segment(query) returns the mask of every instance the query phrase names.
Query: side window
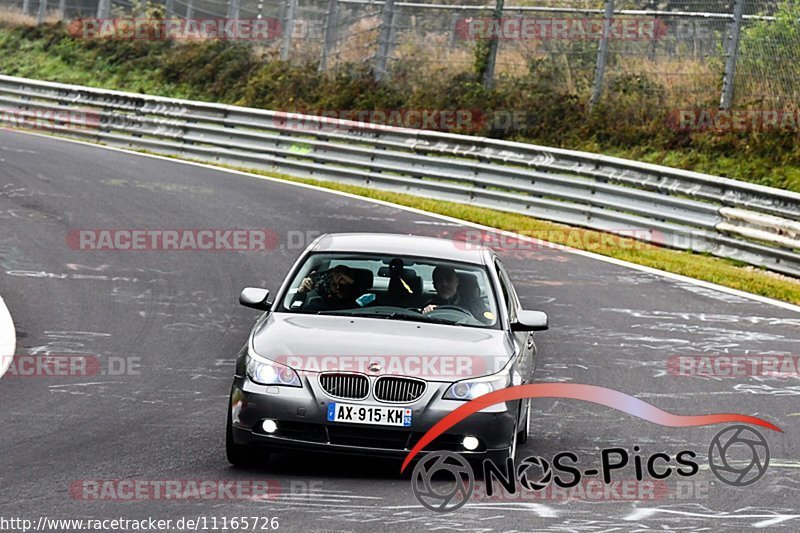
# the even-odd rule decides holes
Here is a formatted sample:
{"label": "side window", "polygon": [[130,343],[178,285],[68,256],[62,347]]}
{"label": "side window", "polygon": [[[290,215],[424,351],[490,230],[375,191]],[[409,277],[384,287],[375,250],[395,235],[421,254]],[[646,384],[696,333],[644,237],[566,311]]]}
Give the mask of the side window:
{"label": "side window", "polygon": [[499,261],[495,261],[495,265],[500,283],[501,288],[503,295],[503,302],[507,310],[509,320],[514,321],[517,317],[517,303],[516,296],[513,292],[509,279],[502,265]]}

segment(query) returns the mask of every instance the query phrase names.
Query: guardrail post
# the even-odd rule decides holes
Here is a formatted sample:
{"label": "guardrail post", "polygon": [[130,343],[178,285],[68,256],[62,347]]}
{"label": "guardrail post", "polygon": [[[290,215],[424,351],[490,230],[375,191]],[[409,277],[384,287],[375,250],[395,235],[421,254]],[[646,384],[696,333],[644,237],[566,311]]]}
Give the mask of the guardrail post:
{"label": "guardrail post", "polygon": [[39,5],[39,7],[37,15],[37,24],[41,24],[44,20],[46,14],[47,4],[47,0],[40,0]]}
{"label": "guardrail post", "polygon": [[610,33],[614,9],[614,0],[606,0],[605,6],[603,26],[603,35],[599,44],[593,88],[590,103],[590,108],[594,106],[599,102],[602,95],[603,89],[605,69],[607,63],[608,49],[608,44]]}
{"label": "guardrail post", "polygon": [[394,0],[385,0],[382,10],[382,19],[379,31],[378,48],[375,59],[374,78],[376,82],[384,81],[388,76],[388,62],[391,52],[392,28],[394,20],[395,7]]}
{"label": "guardrail post", "polygon": [[[496,61],[499,45],[498,35],[490,36],[486,67],[483,75],[482,83],[485,88],[490,88],[494,82],[494,73],[496,65]],[[504,7],[504,0],[496,0],[496,4],[493,17],[497,22],[497,27],[501,27],[501,23]]]}
{"label": "guardrail post", "polygon": [[734,0],[734,5],[733,20],[730,27],[730,34],[727,41],[726,52],[726,60],[722,93],[720,103],[720,107],[725,110],[730,109],[732,104],[734,88],[734,80],[739,47],[741,26],[743,15],[743,10],[744,0]]}
{"label": "guardrail post", "polygon": [[240,0],[229,0],[227,16],[226,18],[231,19],[238,19],[239,17],[240,4]]}
{"label": "guardrail post", "polygon": [[335,44],[335,40],[338,27],[338,16],[339,10],[338,0],[329,0],[327,16],[325,20],[325,31],[318,72],[323,72],[327,70],[328,62],[328,58]]}
{"label": "guardrail post", "polygon": [[280,54],[280,59],[283,61],[288,61],[291,53],[297,6],[297,0],[288,0],[284,25],[284,30],[282,44]]}

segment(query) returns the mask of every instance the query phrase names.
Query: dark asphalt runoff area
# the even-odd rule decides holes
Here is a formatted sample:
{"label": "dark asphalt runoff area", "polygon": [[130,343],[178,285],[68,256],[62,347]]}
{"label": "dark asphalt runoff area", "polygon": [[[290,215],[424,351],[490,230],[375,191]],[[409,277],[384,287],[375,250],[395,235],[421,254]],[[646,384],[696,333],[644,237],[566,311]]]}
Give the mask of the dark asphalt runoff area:
{"label": "dark asphalt runoff area", "polygon": [[[583,465],[599,465],[601,448],[639,446],[641,456],[692,450],[701,468],[694,477],[666,479],[657,497],[625,498],[618,486],[599,497],[569,498],[557,493],[493,500],[477,497],[453,513],[436,513],[422,508],[413,495],[408,473],[401,476],[399,460],[289,453],[273,455],[267,469],[241,470],[227,464],[224,447],[226,410],[235,357],[258,313],[237,305],[238,292],[247,285],[276,290],[303,247],[288,240],[324,232],[380,232],[451,236],[464,228],[440,218],[310,188],[44,137],[2,130],[0,134],[0,289],[17,327],[17,355],[86,354],[96,356],[102,370],[92,377],[25,377],[9,374],[0,379],[0,517],[171,519],[277,517],[281,531],[729,531],[763,527],[797,531],[800,526],[800,381],[797,376],[691,377],[670,374],[666,361],[675,356],[800,354],[800,312],[560,250],[508,250],[502,255],[526,308],[548,312],[552,329],[536,334],[539,351],[537,381],[594,384],[622,391],[676,414],[738,413],[758,416],[783,428],[783,434],[760,428],[770,447],[771,464],[761,481],[740,489],[720,483],[707,467],[709,443],[722,426],[667,428],[594,403],[564,400],[533,400],[532,436],[517,457],[575,452]],[[66,237],[76,229],[135,229],[220,228],[268,228],[279,237],[279,247],[263,252],[137,251],[86,251],[69,248]],[[79,489],[86,480],[181,480],[264,481],[281,489],[269,499],[174,500],[148,497],[132,501],[87,498]],[[632,468],[619,473],[620,480],[635,480]]]}

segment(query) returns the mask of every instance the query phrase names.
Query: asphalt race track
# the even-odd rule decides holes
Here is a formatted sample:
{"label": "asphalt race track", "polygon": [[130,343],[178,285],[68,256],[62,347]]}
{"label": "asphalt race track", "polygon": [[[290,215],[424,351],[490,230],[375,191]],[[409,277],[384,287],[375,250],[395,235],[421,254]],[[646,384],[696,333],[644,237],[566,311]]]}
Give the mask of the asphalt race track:
{"label": "asphalt race track", "polygon": [[[448,236],[460,229],[453,222],[309,188],[32,135],[0,130],[0,290],[17,324],[17,354],[95,354],[100,361],[125,361],[127,372],[103,372],[90,378],[4,376],[0,381],[0,516],[82,518],[279,517],[280,529],[304,531],[549,531],[736,530],[754,527],[800,529],[800,431],[800,383],[796,377],[765,376],[708,379],[670,375],[665,362],[677,355],[797,354],[800,346],[800,314],[787,309],[554,249],[510,251],[503,256],[526,307],[549,312],[552,330],[537,335],[540,350],[538,381],[593,384],[618,389],[676,414],[739,413],[761,417],[783,428],[783,434],[761,429],[771,449],[771,463],[765,477],[751,487],[735,488],[722,484],[705,467],[709,443],[722,426],[679,429],[659,426],[606,407],[576,401],[536,400],[531,437],[517,457],[574,451],[584,463],[598,463],[600,448],[638,446],[646,453],[695,450],[701,470],[683,482],[668,478],[669,494],[639,501],[618,497],[572,499],[561,497],[473,502],[450,514],[424,510],[412,493],[408,474],[399,476],[400,461],[318,455],[275,454],[267,470],[239,470],[228,466],[224,451],[226,403],[236,355],[258,313],[237,305],[238,292],[247,285],[276,289],[300,251],[287,244],[288,234],[369,231]],[[280,237],[281,246],[267,252],[203,252],[181,251],[114,252],[73,250],[65,242],[70,230],[93,228],[270,228]],[[148,499],[137,501],[88,501],[69,489],[84,480],[271,480],[281,492],[269,501],[235,500],[199,501]]]}

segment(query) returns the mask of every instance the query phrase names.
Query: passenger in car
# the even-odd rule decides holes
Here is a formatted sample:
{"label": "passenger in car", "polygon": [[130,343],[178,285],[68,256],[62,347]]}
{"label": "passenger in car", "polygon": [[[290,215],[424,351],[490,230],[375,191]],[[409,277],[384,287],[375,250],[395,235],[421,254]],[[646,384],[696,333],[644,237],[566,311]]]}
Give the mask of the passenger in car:
{"label": "passenger in car", "polygon": [[325,272],[317,273],[313,272],[301,282],[297,292],[305,300],[301,305],[303,310],[310,311],[323,311],[352,309],[359,306],[355,299],[359,296],[359,291],[356,286],[354,270],[345,265],[339,265]]}
{"label": "passenger in car", "polygon": [[470,312],[474,318],[483,321],[487,320],[485,314],[487,309],[480,295],[480,289],[474,276],[468,275],[460,278],[453,267],[440,265],[435,268],[432,275],[434,287],[438,294],[424,305],[422,310],[423,314],[430,313],[439,306],[448,305],[460,307]]}

